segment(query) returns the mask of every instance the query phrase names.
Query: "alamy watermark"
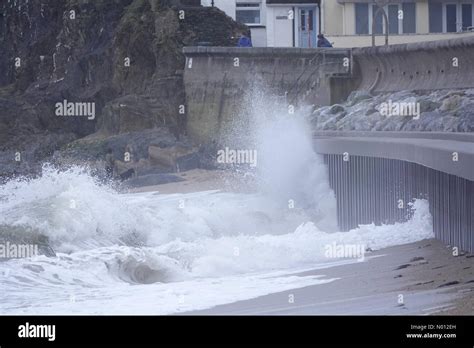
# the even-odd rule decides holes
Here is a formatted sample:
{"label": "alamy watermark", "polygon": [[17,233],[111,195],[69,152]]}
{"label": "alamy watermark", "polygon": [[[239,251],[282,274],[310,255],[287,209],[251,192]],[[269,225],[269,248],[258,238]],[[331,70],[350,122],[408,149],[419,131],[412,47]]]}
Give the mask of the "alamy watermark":
{"label": "alamy watermark", "polygon": [[95,120],[95,102],[68,102],[66,99],[61,102],[55,104],[56,111],[55,112],[56,116],[70,116],[87,117],[88,120]]}
{"label": "alamy watermark", "polygon": [[0,258],[28,258],[33,257],[39,255],[38,249],[38,245],[32,244],[18,244],[8,242],[4,243],[0,243]]}
{"label": "alamy watermark", "polygon": [[325,258],[354,258],[360,261],[364,261],[366,248],[364,244],[338,244],[334,241],[333,243],[325,245]]}
{"label": "alamy watermark", "polygon": [[392,100],[388,100],[388,102],[381,103],[379,106],[379,111],[382,116],[389,116],[387,117],[396,116],[410,116],[414,118],[412,119],[418,120],[420,117],[420,103],[416,102],[393,102]]}
{"label": "alamy watermark", "polygon": [[31,324],[28,322],[18,327],[18,338],[46,338],[49,342],[55,341],[56,335],[56,325],[43,325]]}
{"label": "alamy watermark", "polygon": [[257,150],[248,150],[243,149],[237,150],[230,149],[227,147],[224,149],[222,149],[217,152],[217,162],[223,164],[247,164],[253,167],[257,167]]}

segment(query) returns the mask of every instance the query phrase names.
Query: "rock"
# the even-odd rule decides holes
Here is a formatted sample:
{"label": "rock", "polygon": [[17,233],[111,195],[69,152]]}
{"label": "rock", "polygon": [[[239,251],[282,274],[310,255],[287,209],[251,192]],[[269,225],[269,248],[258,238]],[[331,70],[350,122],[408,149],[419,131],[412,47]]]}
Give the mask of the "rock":
{"label": "rock", "polygon": [[457,108],[461,106],[462,100],[462,99],[459,95],[455,94],[450,96],[446,98],[442,101],[442,105],[439,107],[440,111],[446,112],[453,111]]}
{"label": "rock", "polygon": [[329,112],[331,114],[336,114],[344,112],[345,110],[344,106],[343,106],[339,104],[335,104],[330,107]]}
{"label": "rock", "polygon": [[466,105],[459,109],[458,110],[459,117],[458,118],[457,131],[462,132],[474,132],[474,103],[471,103]]}
{"label": "rock", "polygon": [[[41,2],[4,3],[0,19],[4,18],[0,33],[0,133],[0,178],[36,171],[41,162],[50,160],[55,151],[62,149],[56,159],[65,154],[68,160],[98,161],[103,155],[104,149],[111,147],[118,158],[123,156],[123,143],[115,138],[106,141],[106,137],[164,127],[168,129],[175,141],[183,137],[185,120],[177,114],[179,106],[184,104],[183,72],[184,58],[182,47],[208,41],[212,46],[234,46],[240,34],[248,31],[247,27],[234,21],[217,8],[196,6],[187,7],[185,19],[181,21],[176,13],[183,7],[172,1],[124,0],[109,1],[73,0],[57,1],[45,0]],[[58,117],[55,113],[55,103],[65,101],[95,103],[95,117],[89,120],[85,117]],[[28,165],[11,163],[11,153],[21,150]],[[21,67],[15,69],[11,57],[22,57]],[[64,15],[73,8],[78,16],[73,21]],[[93,135],[97,140],[86,139],[83,143],[73,141]],[[136,152],[147,152],[149,143]]]}
{"label": "rock", "polygon": [[110,102],[106,104],[103,110],[103,114],[97,125],[98,131],[103,133],[112,135],[137,131],[147,129],[151,129],[155,127],[164,126],[166,122],[164,118],[160,118],[159,114],[153,106],[148,100],[138,95],[127,95]]}
{"label": "rock", "polygon": [[420,111],[421,113],[425,112],[429,112],[433,111],[437,109],[442,105],[440,104],[442,103],[425,98],[417,100],[420,104]]}
{"label": "rock", "polygon": [[424,130],[426,131],[441,132],[450,129],[450,125],[452,125],[452,119],[449,123],[449,126],[446,122],[446,117],[441,117],[434,119],[427,124]]}
{"label": "rock", "polygon": [[217,155],[218,147],[216,142],[211,142],[200,146],[198,153],[199,153],[200,161],[200,168],[210,170],[217,169]]}
{"label": "rock", "polygon": [[378,111],[374,106],[370,106],[372,107],[368,108],[365,114],[367,116],[371,115],[375,113],[378,113]]}
{"label": "rock", "polygon": [[347,103],[350,105],[354,105],[364,100],[370,99],[374,97],[368,92],[366,91],[352,91],[347,100]]}
{"label": "rock", "polygon": [[328,130],[332,130],[337,127],[337,124],[343,123],[343,120],[346,115],[346,111],[341,113],[335,116],[329,118],[325,117],[320,117],[322,118],[318,125],[319,129]]}
{"label": "rock", "polygon": [[150,174],[130,179],[124,182],[125,186],[132,188],[148,186],[152,186],[169,183],[176,182],[184,181],[185,180],[175,175],[169,174]]}
{"label": "rock", "polygon": [[115,167],[116,173],[121,180],[125,180],[130,178],[134,176],[138,172],[135,168],[135,162],[130,161],[128,162],[124,162],[119,160],[115,160]]}
{"label": "rock", "polygon": [[195,152],[193,152],[177,158],[176,161],[176,165],[179,172],[184,171],[186,171],[199,168],[200,166],[200,158],[199,153]]}
{"label": "rock", "polygon": [[[342,106],[345,110],[341,112],[338,104],[332,106],[337,118],[332,117],[331,108],[322,108],[314,112],[311,121],[314,130],[341,130],[348,131],[352,130],[365,131],[375,130],[380,131],[429,131],[452,132],[472,132],[474,128],[474,101],[469,100],[474,94],[474,89],[470,90],[413,92],[409,91],[401,91],[389,94],[383,94],[371,97],[367,92],[361,91],[353,92]],[[379,105],[388,101],[404,103],[420,103],[420,117],[416,119],[408,116],[383,116],[377,111]]]}
{"label": "rock", "polygon": [[[150,162],[155,165],[160,165],[166,167],[177,169],[177,162],[178,158],[181,158],[194,152],[195,151],[191,148],[178,145],[174,145],[170,147],[163,148],[153,145],[148,147],[148,153],[150,158]],[[181,162],[185,165],[185,159]]]}
{"label": "rock", "polygon": [[449,91],[447,94],[448,97],[456,95],[459,96],[463,97],[467,95],[466,91],[464,90],[452,90],[454,91]]}

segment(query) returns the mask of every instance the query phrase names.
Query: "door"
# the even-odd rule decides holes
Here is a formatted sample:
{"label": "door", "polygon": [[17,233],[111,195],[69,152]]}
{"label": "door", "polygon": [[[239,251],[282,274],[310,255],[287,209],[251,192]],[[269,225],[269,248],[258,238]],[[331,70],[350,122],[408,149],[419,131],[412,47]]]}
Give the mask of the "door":
{"label": "door", "polygon": [[316,47],[317,39],[317,32],[316,19],[317,7],[299,7],[299,47],[305,48],[309,48]]}

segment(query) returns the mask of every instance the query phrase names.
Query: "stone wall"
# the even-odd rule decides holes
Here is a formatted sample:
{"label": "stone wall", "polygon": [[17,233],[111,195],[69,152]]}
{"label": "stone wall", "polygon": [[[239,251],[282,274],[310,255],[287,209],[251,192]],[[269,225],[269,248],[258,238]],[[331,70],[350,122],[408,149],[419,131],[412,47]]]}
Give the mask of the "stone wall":
{"label": "stone wall", "polygon": [[216,140],[221,132],[233,119],[245,116],[241,113],[246,93],[253,89],[270,91],[271,97],[282,100],[289,104],[305,103],[319,105],[326,105],[332,102],[329,87],[333,76],[347,76],[350,71],[350,64],[343,64],[350,61],[350,51],[337,49],[252,48],[192,47],[187,47],[183,50],[187,58],[184,75],[187,110],[187,130],[189,135],[198,142],[205,142]]}
{"label": "stone wall", "polygon": [[385,46],[358,48],[353,49],[354,60],[357,73],[362,79],[357,89],[366,90],[373,92],[390,92],[404,90],[430,90],[450,88],[467,88],[474,87],[474,37],[465,37],[467,38]]}
{"label": "stone wall", "polygon": [[[224,126],[231,120],[242,116],[241,109],[242,97],[257,81],[277,98],[284,99],[286,104],[330,105],[344,101],[352,91],[361,90],[371,93],[388,92],[407,90],[427,90],[465,88],[474,87],[474,36],[461,39],[397,45],[348,49],[245,48],[188,47],[184,49],[187,60],[184,76],[187,108],[187,129],[190,136],[199,142],[216,140]],[[350,61],[349,66],[344,66],[342,61],[348,57]],[[239,67],[234,66],[235,58],[239,58]]]}

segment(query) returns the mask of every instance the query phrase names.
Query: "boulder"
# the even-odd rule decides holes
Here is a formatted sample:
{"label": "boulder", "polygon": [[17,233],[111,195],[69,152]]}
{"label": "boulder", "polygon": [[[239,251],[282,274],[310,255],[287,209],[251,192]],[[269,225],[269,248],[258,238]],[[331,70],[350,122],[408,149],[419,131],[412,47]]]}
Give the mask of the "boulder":
{"label": "boulder", "polygon": [[461,106],[462,101],[462,97],[457,94],[456,94],[449,96],[442,101],[442,105],[439,107],[440,111],[447,112],[452,112],[456,109]]}
{"label": "boulder", "polygon": [[[156,165],[167,167],[174,169],[171,171],[177,171],[178,167],[177,168],[178,159],[191,154],[196,151],[192,148],[179,145],[175,145],[168,147],[164,148],[154,145],[148,147],[148,152],[151,164]],[[185,165],[186,159],[182,159],[182,164]]]}

